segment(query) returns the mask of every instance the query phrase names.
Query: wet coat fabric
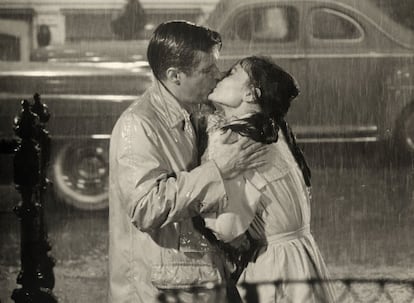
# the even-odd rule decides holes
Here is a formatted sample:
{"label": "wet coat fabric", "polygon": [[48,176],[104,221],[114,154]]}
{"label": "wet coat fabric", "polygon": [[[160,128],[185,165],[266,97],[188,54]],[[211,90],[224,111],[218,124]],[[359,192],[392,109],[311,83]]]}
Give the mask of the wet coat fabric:
{"label": "wet coat fabric", "polygon": [[209,161],[198,167],[196,140],[193,127],[189,119],[189,115],[159,82],[155,81],[153,85],[121,115],[113,130],[110,145],[109,220],[109,302],[119,303],[128,302],[155,302],[160,289],[186,288],[211,282],[216,283],[224,283],[227,275],[222,254],[209,244],[203,236],[194,229],[191,217],[207,211],[213,211],[226,205],[226,195],[222,178],[214,162]]}
{"label": "wet coat fabric", "polygon": [[[282,131],[278,131],[279,140],[269,146],[269,152],[262,158],[267,162],[264,166],[248,171],[234,179],[225,181],[225,186],[228,193],[228,205],[214,216],[210,214],[205,215],[206,225],[215,231],[216,235],[226,241],[230,241],[247,230],[252,237],[258,244],[258,251],[240,276],[239,283],[248,282],[253,283],[282,280],[328,279],[328,273],[325,263],[310,231],[310,189],[306,187],[302,173],[287,144]],[[335,293],[332,285],[327,283],[311,285],[304,283],[282,284],[278,289],[273,285],[262,285],[258,287],[259,302],[283,302],[300,303],[335,302]],[[227,123],[214,116],[209,118],[209,141],[206,160],[209,153],[214,153],[217,129],[214,124]],[[243,288],[240,292],[243,298]]]}

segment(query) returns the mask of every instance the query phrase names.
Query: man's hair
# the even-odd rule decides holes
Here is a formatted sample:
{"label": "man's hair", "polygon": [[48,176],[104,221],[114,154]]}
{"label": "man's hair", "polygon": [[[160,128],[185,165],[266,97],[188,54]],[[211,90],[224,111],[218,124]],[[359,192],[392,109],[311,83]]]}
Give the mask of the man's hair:
{"label": "man's hair", "polygon": [[153,33],[148,46],[147,53],[147,59],[152,70],[157,79],[162,80],[166,77],[165,71],[169,68],[174,67],[185,73],[190,75],[200,62],[200,59],[197,53],[199,51],[206,52],[210,52],[215,44],[221,49],[221,37],[219,33],[202,26],[200,26],[184,21],[169,21],[159,25]]}

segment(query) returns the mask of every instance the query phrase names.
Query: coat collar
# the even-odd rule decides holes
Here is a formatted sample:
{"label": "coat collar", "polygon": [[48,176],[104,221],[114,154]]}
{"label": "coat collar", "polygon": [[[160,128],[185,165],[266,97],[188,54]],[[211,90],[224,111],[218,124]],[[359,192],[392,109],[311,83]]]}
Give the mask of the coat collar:
{"label": "coat collar", "polygon": [[183,125],[183,121],[189,121],[190,114],[188,112],[179,102],[165,87],[158,79],[154,79],[153,84],[151,88],[153,97],[154,106],[156,106],[159,110],[160,115],[162,115],[167,122],[170,127],[173,128]]}
{"label": "coat collar", "polygon": [[240,120],[251,116],[255,113],[248,113],[243,115],[239,117],[231,116],[233,117],[227,117],[225,116],[223,111],[219,111],[217,110],[209,116],[209,125],[207,129],[207,131],[215,130],[227,125],[236,124],[240,123]]}

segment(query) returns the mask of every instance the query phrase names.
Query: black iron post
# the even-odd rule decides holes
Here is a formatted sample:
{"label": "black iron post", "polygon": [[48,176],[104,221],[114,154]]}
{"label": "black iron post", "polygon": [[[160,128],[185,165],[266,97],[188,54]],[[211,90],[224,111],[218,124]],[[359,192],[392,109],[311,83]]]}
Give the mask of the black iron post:
{"label": "black iron post", "polygon": [[40,102],[40,95],[34,94],[35,104],[31,105],[27,100],[22,100],[22,110],[19,116],[15,118],[14,127],[15,133],[20,139],[14,158],[14,181],[17,190],[21,195],[22,201],[13,209],[20,220],[21,228],[21,270],[17,278],[17,283],[23,287],[13,290],[12,298],[15,302],[22,303],[34,302],[53,303],[58,302],[52,291],[55,282],[53,273],[54,259],[47,254],[51,249],[48,239],[43,210],[44,206],[44,193],[47,187],[46,170],[50,152],[50,137],[44,126],[50,116],[47,107]]}
{"label": "black iron post", "polygon": [[12,138],[0,138],[0,154],[13,154],[18,145],[18,143],[16,139]]}

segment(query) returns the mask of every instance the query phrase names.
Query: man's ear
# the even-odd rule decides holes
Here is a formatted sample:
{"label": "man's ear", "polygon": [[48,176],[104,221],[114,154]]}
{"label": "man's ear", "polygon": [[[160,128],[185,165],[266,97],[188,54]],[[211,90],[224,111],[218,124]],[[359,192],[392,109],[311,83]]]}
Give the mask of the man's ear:
{"label": "man's ear", "polygon": [[177,85],[180,85],[180,73],[178,69],[174,67],[169,67],[166,72],[166,76],[167,80]]}

